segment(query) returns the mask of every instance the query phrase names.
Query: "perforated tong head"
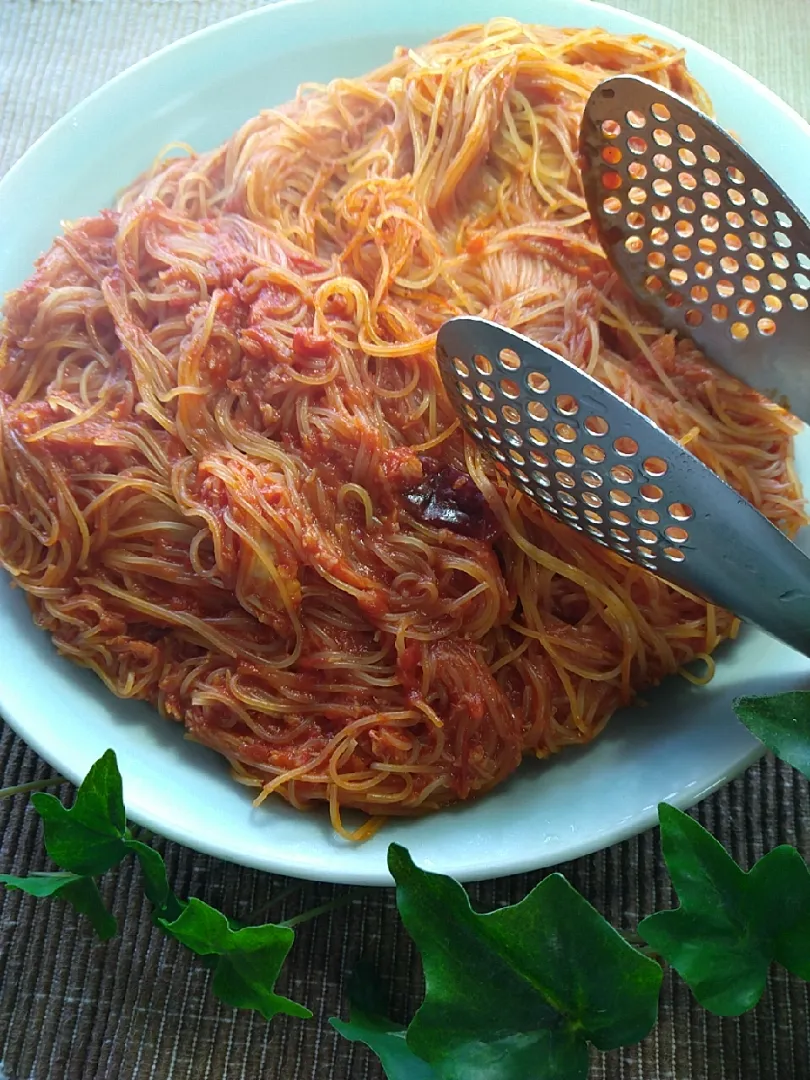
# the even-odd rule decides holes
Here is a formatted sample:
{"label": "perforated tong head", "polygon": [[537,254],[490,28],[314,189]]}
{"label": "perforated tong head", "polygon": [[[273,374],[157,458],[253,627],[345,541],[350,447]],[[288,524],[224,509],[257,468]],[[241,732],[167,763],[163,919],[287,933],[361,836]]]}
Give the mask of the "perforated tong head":
{"label": "perforated tong head", "polygon": [[784,403],[800,418],[810,422],[810,224],[784,192],[729,134],[702,112],[673,93],[637,76],[619,75],[597,85],[586,106],[580,136],[581,169],[589,210],[606,254],[638,301],[655,315],[656,322],[689,338],[715,363],[774,401]]}
{"label": "perforated tong head", "polygon": [[753,506],[654,423],[586,373],[548,349],[515,332],[483,319],[463,316],[445,322],[437,337],[437,357],[445,386],[467,431],[493,458],[517,488],[554,517],[626,559],[749,620],[806,655],[810,655],[810,559]]}

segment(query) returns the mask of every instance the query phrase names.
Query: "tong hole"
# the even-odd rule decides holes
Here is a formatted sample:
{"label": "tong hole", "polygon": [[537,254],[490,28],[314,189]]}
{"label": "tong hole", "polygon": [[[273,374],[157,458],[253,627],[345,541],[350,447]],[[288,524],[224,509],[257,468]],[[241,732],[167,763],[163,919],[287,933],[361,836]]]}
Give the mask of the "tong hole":
{"label": "tong hole", "polygon": [[576,441],[577,435],[576,429],[571,425],[564,423],[557,423],[554,428],[554,433],[557,439],[566,443],[572,443]]}
{"label": "tong hole", "polygon": [[491,375],[494,368],[486,355],[478,354],[473,357],[473,362],[479,374],[487,376]]}
{"label": "tong hole", "polygon": [[602,417],[594,415],[590,415],[584,420],[584,425],[589,434],[596,437],[601,437],[607,434],[609,430],[609,426],[606,420]]}
{"label": "tong hole", "polygon": [[663,497],[663,491],[658,485],[646,483],[639,488],[639,493],[645,501],[654,503],[660,501]]}
{"label": "tong hole", "polygon": [[665,535],[667,539],[676,544],[685,544],[689,539],[689,535],[686,529],[680,526],[670,526],[665,529]]}
{"label": "tong hole", "polygon": [[601,129],[604,136],[611,139],[618,137],[621,132],[621,126],[615,119],[607,119],[602,122]]}
{"label": "tong hole", "polygon": [[677,131],[679,136],[683,141],[688,143],[694,141],[696,136],[693,129],[690,125],[683,123],[677,124]]}
{"label": "tong hole", "polygon": [[503,348],[499,354],[499,360],[501,365],[506,369],[510,371],[515,371],[519,369],[521,365],[521,361],[519,356],[515,351],[510,348]]}
{"label": "tong hole", "polygon": [[654,118],[661,122],[665,122],[671,120],[671,113],[667,106],[663,103],[656,102],[651,107],[651,112]]}
{"label": "tong hole", "polygon": [[628,506],[631,501],[631,496],[625,490],[613,489],[609,493],[609,499],[614,505],[621,506]]}
{"label": "tong hole", "polygon": [[593,444],[586,444],[582,449],[582,453],[586,460],[595,464],[601,464],[605,459],[605,453],[602,448]]}
{"label": "tong hole", "polygon": [[459,358],[457,357],[452,360],[456,373],[463,378],[468,378],[470,374],[470,368]]}
{"label": "tong hole", "polygon": [[663,555],[669,560],[673,562],[683,562],[685,559],[685,553],[680,549],[672,547],[665,547],[663,550]]}
{"label": "tong hole", "polygon": [[536,446],[544,446],[548,444],[548,435],[541,429],[534,427],[530,427],[528,430],[528,436],[530,441]]}
{"label": "tong hole", "polygon": [[576,462],[574,456],[567,449],[559,448],[554,451],[554,458],[559,464],[567,468],[572,468]]}
{"label": "tong hole", "polygon": [[500,382],[500,388],[505,397],[512,399],[517,399],[520,395],[520,389],[518,385],[513,379],[503,378]]}
{"label": "tong hole", "polygon": [[642,467],[646,475],[652,478],[658,478],[664,476],[668,470],[668,466],[664,459],[652,455],[644,460]]}
{"label": "tong hole", "polygon": [[589,506],[595,508],[600,508],[604,502],[600,496],[591,491],[582,492],[581,498],[584,503]]}
{"label": "tong hole", "polygon": [[620,436],[614,441],[613,446],[616,453],[624,457],[632,457],[639,451],[638,443],[632,437],[626,436]]}
{"label": "tong hole", "polygon": [[477,392],[482,399],[488,402],[493,402],[495,395],[493,389],[489,384],[483,381],[479,381],[476,385]]}
{"label": "tong hole", "polygon": [[625,465],[616,465],[611,468],[610,473],[611,477],[616,483],[627,484],[631,483],[635,477],[632,469]]}
{"label": "tong hole", "polygon": [[504,405],[501,409],[501,413],[504,419],[508,424],[513,425],[520,423],[521,419],[521,415],[518,409],[510,405]]}
{"label": "tong hole", "polygon": [[550,386],[549,379],[542,373],[533,371],[528,374],[527,383],[531,391],[537,394],[543,394],[547,392]]}
{"label": "tong hole", "polygon": [[571,395],[566,394],[564,395],[558,395],[555,400],[555,408],[561,415],[568,416],[574,416],[578,413],[579,406],[576,398]]}
{"label": "tong hole", "polygon": [[808,301],[806,297],[798,293],[794,293],[790,295],[790,302],[795,310],[807,310],[808,306]]}
{"label": "tong hole", "polygon": [[631,109],[626,114],[627,123],[632,127],[636,129],[644,128],[646,124],[646,118],[640,111]]}
{"label": "tong hole", "polygon": [[675,521],[686,521],[691,519],[694,515],[694,509],[688,504],[677,502],[668,505],[668,513]]}
{"label": "tong hole", "polygon": [[757,328],[760,334],[764,336],[772,336],[776,330],[776,325],[773,319],[767,318],[760,318],[757,323]]}
{"label": "tong hole", "polygon": [[[587,486],[593,489],[602,486],[603,482],[602,477],[598,474],[590,470],[586,470],[581,473],[582,482]],[[601,505],[601,498],[599,503],[590,505]]]}
{"label": "tong hole", "polygon": [[650,508],[643,507],[636,511],[636,517],[643,525],[653,525],[658,524],[660,520],[660,516],[658,512]]}
{"label": "tong hole", "polygon": [[744,341],[749,335],[749,329],[744,323],[736,322],[731,325],[730,331],[733,338],[738,341]]}
{"label": "tong hole", "polygon": [[548,410],[542,402],[534,401],[530,401],[527,406],[527,410],[531,418],[539,422],[545,421],[548,417]]}

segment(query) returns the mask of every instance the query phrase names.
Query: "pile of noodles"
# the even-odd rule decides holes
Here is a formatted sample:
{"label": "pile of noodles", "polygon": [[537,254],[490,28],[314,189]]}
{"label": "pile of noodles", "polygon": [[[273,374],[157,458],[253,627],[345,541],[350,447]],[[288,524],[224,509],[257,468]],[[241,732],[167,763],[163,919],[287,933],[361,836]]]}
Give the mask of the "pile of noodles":
{"label": "pile of noodles", "polygon": [[298,808],[325,799],[336,829],[347,806],[373,815],[354,836],[368,835],[385,814],[415,814],[482,793],[508,776],[527,752],[542,756],[595,737],[615,709],[697,656],[705,658],[737,628],[732,616],[680,592],[552,519],[512,487],[464,436],[440,384],[434,353],[435,331],[454,313],[482,314],[553,346],[648,414],[790,534],[804,521],[790,450],[797,421],[643,319],[610,268],[589,225],[575,156],[581,112],[590,91],[608,72],[634,71],[707,106],[677,51],[644,38],[526,26],[500,19],[407,51],[368,77],[303,87],[291,105],[260,113],[213,153],[164,158],[109,211],[70,226],[6,303],[0,358],[0,557],[61,653],[94,670],[116,695],[149,700],[197,741],[221,752],[260,799],[276,791]]}

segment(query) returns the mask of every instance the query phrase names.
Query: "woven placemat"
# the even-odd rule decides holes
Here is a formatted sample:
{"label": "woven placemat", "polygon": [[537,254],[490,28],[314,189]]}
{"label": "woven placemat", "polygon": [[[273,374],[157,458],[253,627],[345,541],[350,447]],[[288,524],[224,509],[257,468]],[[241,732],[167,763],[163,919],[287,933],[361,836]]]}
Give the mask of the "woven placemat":
{"label": "woven placemat", "polygon": [[[380,1080],[382,1070],[366,1050],[341,1041],[325,1020],[345,1009],[342,974],[367,955],[389,976],[392,1016],[407,1020],[421,994],[420,972],[387,890],[357,895],[351,906],[302,926],[278,989],[314,1009],[314,1021],[265,1020],[221,1006],[208,992],[206,971],[189,953],[151,928],[136,868],[128,866],[103,881],[104,898],[119,919],[121,935],[101,945],[67,906],[0,890],[0,1074],[11,1080],[253,1080]],[[190,31],[256,5],[239,0],[0,0],[0,175],[62,112],[128,64]],[[704,1013],[672,974],[666,975],[657,1031],[639,1047],[597,1057],[592,1080],[810,1080],[808,986],[778,970],[757,1009],[738,1020],[722,1020]],[[807,0],[738,0],[732,16],[730,4],[688,0],[625,0],[625,6],[695,36],[758,76],[805,115],[810,115],[810,5]],[[810,802],[807,781],[767,758],[698,808],[697,816],[746,866],[779,842],[810,851]],[[656,831],[559,868],[614,925],[632,927],[642,915],[673,902]],[[291,885],[288,879],[239,868],[159,840],[176,893],[202,897],[239,919]],[[0,871],[21,872],[46,868],[38,819],[24,797],[0,802]],[[50,775],[51,769],[6,728],[0,741],[0,785],[7,786]],[[537,872],[471,886],[474,905],[484,910],[520,899],[543,875]],[[311,884],[272,911],[275,919],[335,897],[336,886]]]}

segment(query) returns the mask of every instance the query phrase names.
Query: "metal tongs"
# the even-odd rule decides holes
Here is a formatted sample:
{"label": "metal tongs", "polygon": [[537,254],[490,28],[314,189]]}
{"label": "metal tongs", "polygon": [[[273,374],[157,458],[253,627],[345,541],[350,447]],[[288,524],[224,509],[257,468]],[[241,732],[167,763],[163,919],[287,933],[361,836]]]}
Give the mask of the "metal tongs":
{"label": "metal tongs", "polygon": [[[438,333],[437,353],[444,383],[469,433],[507,470],[518,489],[566,524],[661,577],[736,613],[810,657],[810,559],[746,500],[649,419],[564,358],[521,335],[483,319],[462,316],[449,320]],[[810,421],[810,224],[775,183],[726,131],[680,97],[634,75],[607,79],[594,90],[585,109],[580,142],[584,186],[590,212],[606,254],[636,298],[664,326],[690,338],[714,362],[772,399],[785,401],[798,417]]]}

